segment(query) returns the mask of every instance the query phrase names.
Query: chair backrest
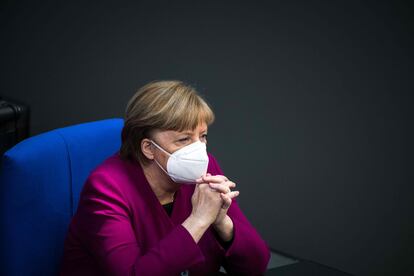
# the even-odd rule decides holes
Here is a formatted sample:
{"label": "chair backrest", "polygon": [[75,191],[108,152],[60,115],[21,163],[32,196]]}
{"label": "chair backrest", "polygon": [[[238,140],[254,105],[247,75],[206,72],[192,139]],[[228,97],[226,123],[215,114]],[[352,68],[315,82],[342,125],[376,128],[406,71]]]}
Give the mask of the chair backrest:
{"label": "chair backrest", "polygon": [[70,220],[77,206],[81,189],[89,173],[105,159],[119,150],[121,139],[122,119],[107,119],[53,130],[24,140],[5,153],[2,158],[0,176],[0,215],[1,225],[0,239],[1,243],[0,248],[1,252],[0,275],[57,275],[63,251],[63,245]]}

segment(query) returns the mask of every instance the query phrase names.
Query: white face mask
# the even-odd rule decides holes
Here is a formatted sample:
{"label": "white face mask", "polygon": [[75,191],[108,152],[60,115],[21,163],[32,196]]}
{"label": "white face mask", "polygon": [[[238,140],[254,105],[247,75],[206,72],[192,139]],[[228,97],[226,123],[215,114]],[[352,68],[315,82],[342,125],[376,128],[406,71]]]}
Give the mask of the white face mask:
{"label": "white face mask", "polygon": [[154,145],[162,151],[169,155],[167,163],[167,171],[154,159],[157,164],[166,174],[170,176],[173,181],[179,183],[191,184],[195,184],[196,180],[206,173],[209,161],[206,149],[206,144],[199,141],[195,142],[180,149],[171,154],[166,151],[158,145],[153,141],[151,141]]}

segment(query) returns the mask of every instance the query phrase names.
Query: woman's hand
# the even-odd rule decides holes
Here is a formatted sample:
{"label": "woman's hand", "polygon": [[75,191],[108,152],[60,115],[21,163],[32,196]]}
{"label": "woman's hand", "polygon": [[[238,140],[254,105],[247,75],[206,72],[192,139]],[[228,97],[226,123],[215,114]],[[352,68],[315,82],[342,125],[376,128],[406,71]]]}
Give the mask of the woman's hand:
{"label": "woman's hand", "polygon": [[231,191],[231,188],[235,188],[236,184],[223,175],[218,175],[212,176],[211,174],[207,174],[197,181],[199,185],[207,182],[211,189],[213,189],[219,193],[222,200],[222,205],[214,222],[213,223],[214,227],[224,242],[232,239],[233,235],[233,222],[227,214],[227,212],[232,203],[232,199],[239,195],[239,191]]}
{"label": "woman's hand", "polygon": [[196,218],[201,222],[209,226],[214,222],[215,222],[219,212],[222,206],[222,201],[221,196],[217,192],[212,189],[205,183],[196,184],[196,186],[191,200],[193,209],[192,210],[192,215]]}
{"label": "woman's hand", "polygon": [[201,237],[210,225],[214,223],[216,220],[220,210],[221,210],[223,205],[223,201],[221,195],[211,188],[208,184],[204,183],[196,184],[196,186],[191,200],[192,204],[192,211],[190,216],[184,221],[182,225],[189,231],[195,241],[198,242]]}

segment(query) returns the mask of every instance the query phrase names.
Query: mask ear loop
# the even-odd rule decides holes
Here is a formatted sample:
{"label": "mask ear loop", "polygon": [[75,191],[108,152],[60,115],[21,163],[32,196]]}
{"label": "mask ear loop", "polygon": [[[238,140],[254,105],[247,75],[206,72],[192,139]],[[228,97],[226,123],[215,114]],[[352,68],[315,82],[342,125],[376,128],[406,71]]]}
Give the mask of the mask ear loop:
{"label": "mask ear loop", "polygon": [[[159,149],[164,152],[170,156],[172,155],[166,151],[161,147],[153,141],[151,140],[150,140],[152,143],[154,145]],[[168,175],[169,175],[168,173],[154,157],[154,160],[156,163],[161,169],[163,171]]]}
{"label": "mask ear loop", "polygon": [[158,161],[157,162],[155,158],[154,160],[159,167],[160,167],[163,172],[165,172],[165,174],[169,175],[167,171],[160,165]]}
{"label": "mask ear loop", "polygon": [[159,149],[170,156],[172,155],[165,150],[152,140],[150,140],[152,143],[154,145]]}

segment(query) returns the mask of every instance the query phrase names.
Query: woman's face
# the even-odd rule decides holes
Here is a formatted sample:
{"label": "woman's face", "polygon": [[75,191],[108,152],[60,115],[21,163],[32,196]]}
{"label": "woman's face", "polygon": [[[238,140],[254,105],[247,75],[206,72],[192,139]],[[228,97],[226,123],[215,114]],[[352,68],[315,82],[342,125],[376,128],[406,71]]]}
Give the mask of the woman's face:
{"label": "woman's face", "polygon": [[[207,144],[207,134],[208,128],[206,123],[201,123],[193,130],[181,131],[181,132],[170,130],[157,130],[153,132],[152,139],[156,143],[166,151],[171,154],[176,151],[180,149],[197,141],[200,141]],[[153,155],[151,159],[155,158],[165,169],[169,157],[166,153],[157,148],[156,146],[151,143],[147,145],[152,147],[151,151]]]}

